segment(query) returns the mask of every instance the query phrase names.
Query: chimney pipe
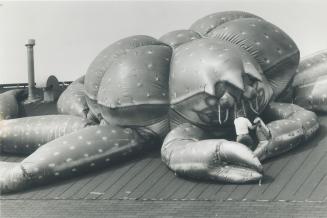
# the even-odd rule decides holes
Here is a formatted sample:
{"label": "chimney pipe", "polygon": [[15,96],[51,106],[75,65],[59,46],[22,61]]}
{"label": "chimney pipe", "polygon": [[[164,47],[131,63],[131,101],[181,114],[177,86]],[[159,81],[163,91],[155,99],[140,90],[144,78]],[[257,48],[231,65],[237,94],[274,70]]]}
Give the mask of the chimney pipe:
{"label": "chimney pipe", "polygon": [[29,39],[25,45],[27,48],[27,56],[28,74],[28,101],[32,101],[36,100],[35,91],[35,85],[34,66],[34,55],[33,48],[35,44],[35,40],[33,39]]}

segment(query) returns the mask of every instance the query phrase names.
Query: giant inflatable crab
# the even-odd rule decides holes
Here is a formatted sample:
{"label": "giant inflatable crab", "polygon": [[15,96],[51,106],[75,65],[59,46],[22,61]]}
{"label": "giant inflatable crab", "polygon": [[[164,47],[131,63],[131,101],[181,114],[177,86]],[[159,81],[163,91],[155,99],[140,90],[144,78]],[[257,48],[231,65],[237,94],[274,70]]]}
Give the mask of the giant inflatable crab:
{"label": "giant inflatable crab", "polygon": [[[91,64],[85,75],[71,84],[60,97],[58,101],[58,112],[63,115],[53,115],[17,118],[18,105],[15,98],[18,92],[10,92],[0,95],[0,110],[3,119],[0,123],[0,143],[2,152],[29,154],[21,163],[0,162],[0,192],[11,192],[51,181],[56,178],[65,178],[106,166],[151,148],[156,144],[162,144],[161,153],[163,162],[178,175],[221,182],[242,183],[261,180],[263,173],[261,161],[292,149],[311,137],[320,127],[315,113],[290,102],[294,102],[309,109],[325,110],[324,100],[321,94],[326,89],[322,86],[316,89],[317,79],[325,73],[326,66],[321,59],[326,57],[325,53],[308,59],[305,63],[306,67],[298,68],[299,60],[299,51],[293,40],[280,29],[262,18],[246,12],[232,11],[213,14],[196,21],[189,30],[180,30],[167,33],[158,40],[148,36],[132,36],[118,41],[103,50]],[[265,143],[260,143],[254,151],[242,144],[235,142],[233,120],[240,113],[251,120],[258,116],[262,117],[268,122],[269,136]],[[320,66],[320,73],[311,76],[312,66]]]}

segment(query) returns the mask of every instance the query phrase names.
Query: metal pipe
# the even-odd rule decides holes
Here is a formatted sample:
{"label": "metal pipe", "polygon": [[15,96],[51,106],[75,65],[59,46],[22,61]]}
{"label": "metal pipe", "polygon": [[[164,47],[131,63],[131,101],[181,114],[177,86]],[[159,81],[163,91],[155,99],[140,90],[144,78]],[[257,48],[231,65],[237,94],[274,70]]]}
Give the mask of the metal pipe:
{"label": "metal pipe", "polygon": [[35,85],[34,66],[34,55],[33,48],[35,44],[35,40],[33,39],[29,39],[25,45],[27,48],[27,56],[28,74],[28,100],[31,101],[32,101],[36,99],[35,90]]}

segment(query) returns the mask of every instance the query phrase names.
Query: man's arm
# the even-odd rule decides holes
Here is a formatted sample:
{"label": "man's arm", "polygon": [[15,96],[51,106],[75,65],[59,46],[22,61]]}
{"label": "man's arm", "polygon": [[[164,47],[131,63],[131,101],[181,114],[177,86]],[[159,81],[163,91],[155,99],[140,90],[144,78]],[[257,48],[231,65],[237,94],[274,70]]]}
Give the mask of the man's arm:
{"label": "man's arm", "polygon": [[250,130],[254,130],[256,127],[256,125],[252,125],[252,124],[248,119],[248,126]]}
{"label": "man's arm", "polygon": [[258,118],[255,118],[254,123],[257,125],[259,125],[263,128],[264,132],[268,133],[269,136],[270,134],[270,130],[269,129],[260,117],[256,117]]}

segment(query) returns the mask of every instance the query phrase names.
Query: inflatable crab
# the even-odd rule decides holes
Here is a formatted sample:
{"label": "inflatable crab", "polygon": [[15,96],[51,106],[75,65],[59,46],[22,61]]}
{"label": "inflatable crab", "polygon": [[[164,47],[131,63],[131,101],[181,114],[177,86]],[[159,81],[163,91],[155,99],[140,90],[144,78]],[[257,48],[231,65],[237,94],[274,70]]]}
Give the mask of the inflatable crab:
{"label": "inflatable crab", "polygon": [[[180,30],[167,33],[158,40],[148,36],[132,36],[118,41],[103,50],[91,64],[85,75],[72,83],[60,97],[58,101],[58,112],[63,115],[38,116],[13,119],[16,115],[3,109],[0,125],[0,143],[2,152],[13,153],[23,153],[29,155],[19,163],[0,162],[0,188],[2,192],[10,192],[49,182],[57,178],[65,178],[110,165],[161,144],[162,161],[175,173],[183,176],[229,183],[243,183],[260,180],[263,176],[261,161],[292,149],[311,137],[320,127],[315,113],[289,102],[299,102],[302,106],[312,109],[324,109],[325,105],[321,98],[319,89],[312,94],[317,78],[323,74],[315,75],[310,82],[311,86],[303,87],[312,70],[298,72],[299,52],[297,47],[290,37],[277,27],[261,18],[249,13],[232,11],[213,14],[196,21],[189,30]],[[235,142],[233,121],[240,112],[251,120],[259,115],[268,122],[269,134],[264,143],[260,143],[254,151],[242,144]],[[3,93],[0,107],[9,108],[4,105],[18,106],[12,93]],[[318,61],[313,61],[312,65],[322,63]]]}

